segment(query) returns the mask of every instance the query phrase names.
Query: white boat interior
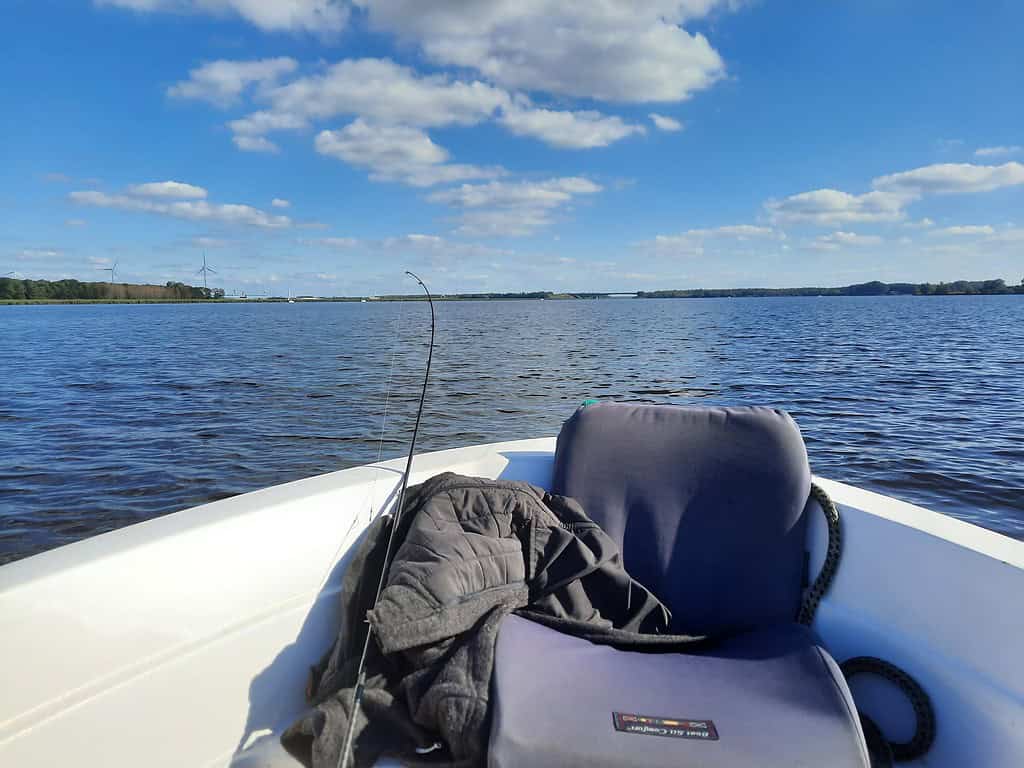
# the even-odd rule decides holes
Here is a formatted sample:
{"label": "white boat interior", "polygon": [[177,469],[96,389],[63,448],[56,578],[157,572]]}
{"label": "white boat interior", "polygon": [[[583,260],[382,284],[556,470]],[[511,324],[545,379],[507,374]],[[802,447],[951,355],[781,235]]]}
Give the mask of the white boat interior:
{"label": "white boat interior", "polygon": [[[299,765],[279,746],[279,734],[307,707],[302,693],[308,670],[338,634],[338,590],[349,552],[373,516],[393,505],[404,464],[404,459],[345,470],[225,499],[109,533],[0,567],[0,766],[242,767]],[[912,674],[930,696],[938,722],[935,742],[927,756],[908,764],[946,768],[1024,765],[1024,543],[882,495],[816,477],[841,510],[845,551],[835,580],[813,623],[836,660],[875,655]],[[551,483],[555,439],[545,438],[474,446],[415,456],[411,484],[444,471],[491,478],[521,479],[545,487]],[[912,709],[893,687],[866,677],[850,681],[858,707],[869,713],[890,739],[909,739],[914,727]],[[827,536],[823,518],[814,518],[809,532],[813,569],[823,561]]]}

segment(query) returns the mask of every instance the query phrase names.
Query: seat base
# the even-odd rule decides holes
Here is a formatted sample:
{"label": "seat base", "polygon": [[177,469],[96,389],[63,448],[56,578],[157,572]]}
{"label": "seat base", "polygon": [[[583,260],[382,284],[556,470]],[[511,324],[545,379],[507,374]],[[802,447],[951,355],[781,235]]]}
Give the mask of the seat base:
{"label": "seat base", "polygon": [[745,633],[698,654],[652,654],[622,651],[563,634],[517,616],[505,618],[498,637],[492,693],[493,719],[489,755],[490,768],[536,767],[591,768],[651,767],[780,768],[868,768],[870,761],[851,696],[837,665],[807,628],[793,624]]}

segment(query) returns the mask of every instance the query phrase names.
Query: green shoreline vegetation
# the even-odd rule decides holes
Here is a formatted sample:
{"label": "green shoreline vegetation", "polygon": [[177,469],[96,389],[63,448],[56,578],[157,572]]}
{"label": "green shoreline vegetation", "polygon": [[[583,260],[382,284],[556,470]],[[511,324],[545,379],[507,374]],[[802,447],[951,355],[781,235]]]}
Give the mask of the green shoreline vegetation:
{"label": "green shoreline vegetation", "polygon": [[797,296],[872,296],[911,295],[920,296],[943,295],[989,295],[1024,294],[1024,279],[1019,286],[1009,286],[1001,279],[979,281],[961,281],[933,283],[887,283],[876,281],[839,287],[814,287],[774,289],[764,288],[716,289],[665,290],[637,293],[640,298],[699,298]]}
{"label": "green shoreline vegetation", "polygon": [[5,278],[0,278],[0,301],[7,303],[29,303],[56,302],[61,303],[172,302],[206,301],[222,299],[225,295],[223,289],[211,289],[170,281],[163,285],[130,284],[107,282],[86,282],[70,279],[55,281]]}
{"label": "green shoreline vegetation", "polygon": [[[443,301],[502,300],[549,300],[594,299],[621,297],[652,298],[726,298],[800,296],[881,296],[904,295],[925,296],[948,295],[1024,295],[1024,279],[1018,286],[1010,286],[1000,279],[993,280],[928,283],[887,283],[876,281],[838,287],[701,289],[643,291],[632,293],[601,293],[597,292],[567,293],[545,292],[440,294],[432,298]],[[101,282],[82,282],[71,279],[55,281],[0,278],[0,304],[67,304],[235,302],[282,302],[290,300],[285,297],[225,297],[224,289],[210,289],[171,281],[162,286]],[[394,294],[390,295],[359,297],[295,297],[296,301],[357,302],[366,301],[416,301],[425,300],[421,294]]]}

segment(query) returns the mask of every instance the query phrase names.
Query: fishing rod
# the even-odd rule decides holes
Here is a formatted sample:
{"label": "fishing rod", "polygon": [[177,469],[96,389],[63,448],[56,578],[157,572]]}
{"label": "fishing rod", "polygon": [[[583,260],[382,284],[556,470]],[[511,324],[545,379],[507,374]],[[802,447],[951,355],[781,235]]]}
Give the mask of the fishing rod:
{"label": "fishing rod", "polygon": [[[391,555],[404,506],[404,500],[411,469],[417,437],[425,401],[434,347],[435,331],[435,313],[431,295],[425,283],[415,274],[410,271],[404,273],[416,280],[423,290],[430,308],[431,323],[429,349],[418,407],[405,468],[394,512],[380,576],[372,608],[375,608],[383,590]],[[365,679],[365,667],[374,627],[368,623],[367,631],[358,667],[346,734],[338,762],[339,768],[348,768],[352,754],[356,719],[362,701]]]}

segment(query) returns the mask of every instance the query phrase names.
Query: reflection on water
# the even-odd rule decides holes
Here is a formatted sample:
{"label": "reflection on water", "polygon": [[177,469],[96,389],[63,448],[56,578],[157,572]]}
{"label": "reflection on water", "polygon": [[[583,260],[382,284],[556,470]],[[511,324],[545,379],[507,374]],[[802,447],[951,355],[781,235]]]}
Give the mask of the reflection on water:
{"label": "reflection on water", "polygon": [[[649,402],[774,405],[787,409],[802,427],[815,473],[905,499],[1022,538],[1024,526],[1024,297],[992,296],[486,302],[438,303],[438,347],[420,441],[422,450],[553,434],[575,406],[588,397]],[[5,355],[0,391],[0,562],[151,517],[242,492],[403,453],[418,397],[429,327],[427,306],[419,303],[295,304],[0,307],[0,342]],[[389,377],[391,390],[383,442],[378,445]]]}

